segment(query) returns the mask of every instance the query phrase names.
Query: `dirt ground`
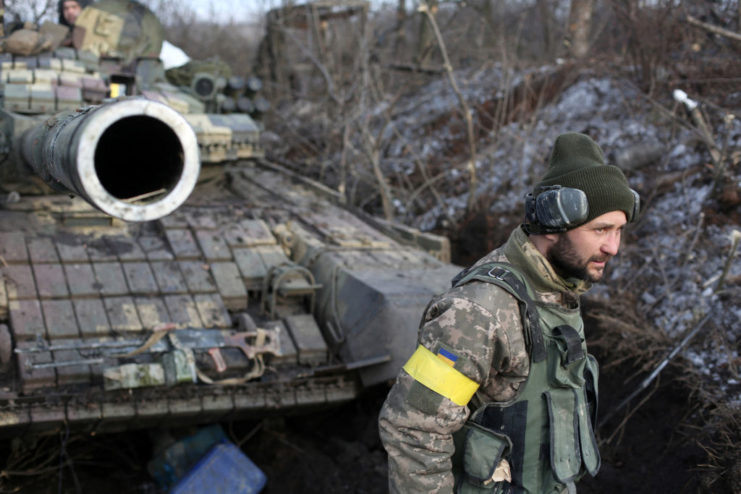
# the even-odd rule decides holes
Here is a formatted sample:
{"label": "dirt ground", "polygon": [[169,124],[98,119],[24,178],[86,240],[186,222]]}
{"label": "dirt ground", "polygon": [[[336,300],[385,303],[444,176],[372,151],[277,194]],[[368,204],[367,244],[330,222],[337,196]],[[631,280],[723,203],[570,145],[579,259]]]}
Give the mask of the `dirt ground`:
{"label": "dirt ground", "polygon": [[[287,493],[348,493],[371,494],[387,492],[386,459],[379,441],[376,424],[378,411],[387,391],[387,386],[379,386],[369,390],[357,400],[343,406],[304,415],[268,418],[262,421],[244,421],[220,424],[233,443],[240,443],[244,452],[265,474],[268,480],[262,492],[266,494]],[[20,492],[34,494],[126,493],[155,494],[163,493],[147,472],[147,462],[152,458],[153,442],[149,431],[131,431],[124,433],[91,437],[72,434],[66,438],[62,435],[43,438],[34,445],[26,444],[24,450],[32,446],[32,469],[0,473],[0,493]],[[20,439],[3,442],[0,450],[5,460],[15,455],[11,450],[19,447]],[[198,428],[172,430],[174,436],[190,434]]]}
{"label": "dirt ground", "polygon": [[[641,400],[650,394],[650,390],[644,392],[632,402],[627,411],[616,415],[598,430],[603,465],[595,478],[586,477],[578,485],[579,492],[588,494],[607,493],[681,493],[700,492],[700,476],[697,466],[703,462],[704,456],[702,449],[687,436],[688,410],[692,407],[688,390],[676,382],[665,384],[677,377],[671,375],[671,369],[660,377],[664,384],[641,407],[635,408]],[[634,388],[623,385],[628,373],[619,371],[600,375],[600,409],[603,416]],[[621,428],[621,424],[629,412],[630,417]],[[724,492],[720,489],[712,492]]]}
{"label": "dirt ground", "polygon": [[299,416],[268,422],[257,437],[245,446],[245,452],[258,464],[264,465],[264,471],[269,479],[264,494],[272,494],[292,492],[313,493],[346,493],[373,494],[387,492],[386,456],[380,443],[376,424],[379,410],[387,391],[386,386],[379,386],[368,391],[358,400],[339,408],[305,416]]}

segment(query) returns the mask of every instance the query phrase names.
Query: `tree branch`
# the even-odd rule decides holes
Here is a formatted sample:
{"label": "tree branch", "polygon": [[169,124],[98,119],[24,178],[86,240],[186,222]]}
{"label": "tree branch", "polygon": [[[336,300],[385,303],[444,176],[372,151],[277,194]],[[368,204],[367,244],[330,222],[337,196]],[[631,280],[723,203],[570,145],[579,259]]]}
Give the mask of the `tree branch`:
{"label": "tree branch", "polygon": [[704,22],[688,14],[687,13],[686,20],[691,24],[697,26],[716,34],[732,39],[736,41],[741,41],[741,34]]}
{"label": "tree branch", "polygon": [[467,211],[471,212],[474,208],[477,184],[476,169],[475,170],[476,152],[473,125],[470,111],[466,102],[461,92],[458,87],[442,36],[434,17],[426,4],[423,0],[419,7],[419,11],[424,13],[433,29],[440,51],[444,61],[444,67],[447,73],[451,86],[457,97],[466,123],[470,156],[468,165],[469,177],[469,195],[467,203]]}

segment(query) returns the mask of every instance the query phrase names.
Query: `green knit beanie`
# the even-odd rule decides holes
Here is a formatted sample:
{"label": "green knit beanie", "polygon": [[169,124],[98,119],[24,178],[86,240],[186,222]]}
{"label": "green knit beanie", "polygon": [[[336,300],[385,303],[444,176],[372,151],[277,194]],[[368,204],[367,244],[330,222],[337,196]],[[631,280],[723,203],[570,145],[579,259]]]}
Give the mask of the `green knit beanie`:
{"label": "green knit beanie", "polygon": [[554,144],[548,168],[542,179],[534,188],[535,194],[539,193],[543,187],[556,185],[579,189],[585,192],[589,208],[588,216],[584,224],[607,212],[619,210],[625,212],[628,223],[633,220],[634,196],[624,175],[619,168],[605,164],[603,153],[599,146],[587,135],[578,133],[567,133],[558,136]]}

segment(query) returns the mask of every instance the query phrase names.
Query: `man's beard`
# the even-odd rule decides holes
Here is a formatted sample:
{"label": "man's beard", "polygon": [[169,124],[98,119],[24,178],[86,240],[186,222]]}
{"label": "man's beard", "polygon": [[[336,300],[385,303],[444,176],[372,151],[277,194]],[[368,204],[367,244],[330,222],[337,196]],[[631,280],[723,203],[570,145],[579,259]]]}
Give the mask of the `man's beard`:
{"label": "man's beard", "polygon": [[565,279],[574,278],[594,282],[600,281],[605,270],[598,271],[594,274],[591,274],[588,269],[589,263],[593,261],[600,262],[605,262],[609,260],[611,256],[607,255],[594,256],[584,260],[577,253],[570,239],[565,235],[560,235],[558,239],[549,250],[546,257],[559,275]]}

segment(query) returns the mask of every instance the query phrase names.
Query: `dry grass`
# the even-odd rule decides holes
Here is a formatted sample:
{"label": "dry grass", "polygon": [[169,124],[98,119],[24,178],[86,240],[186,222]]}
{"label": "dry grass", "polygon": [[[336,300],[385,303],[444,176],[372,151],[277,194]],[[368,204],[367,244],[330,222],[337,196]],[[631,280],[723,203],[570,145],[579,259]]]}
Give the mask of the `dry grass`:
{"label": "dry grass", "polygon": [[[687,397],[685,409],[671,411],[680,416],[677,426],[676,444],[694,444],[704,452],[705,460],[694,468],[700,482],[702,492],[735,493],[741,492],[741,453],[737,445],[741,442],[741,409],[726,403],[720,391],[708,385],[696,365],[683,358],[680,353],[650,386],[630,402],[620,422],[616,420],[603,430],[602,445],[608,454],[621,455],[620,446],[628,422],[634,418],[635,413],[651,399],[657,399],[660,389],[680,389]],[[625,385],[620,393],[626,395],[665,358],[675,343],[660,330],[650,326],[635,309],[635,302],[629,294],[623,294],[610,301],[590,300],[584,308],[590,334],[590,349],[600,356],[601,373],[616,373],[623,377]]]}
{"label": "dry grass", "polygon": [[701,425],[688,426],[688,437],[696,442],[707,455],[706,463],[698,465],[697,469],[701,476],[702,486],[707,492],[729,492],[736,493],[741,492],[741,452],[738,446],[741,439],[741,410],[721,404],[708,407],[701,415]]}

